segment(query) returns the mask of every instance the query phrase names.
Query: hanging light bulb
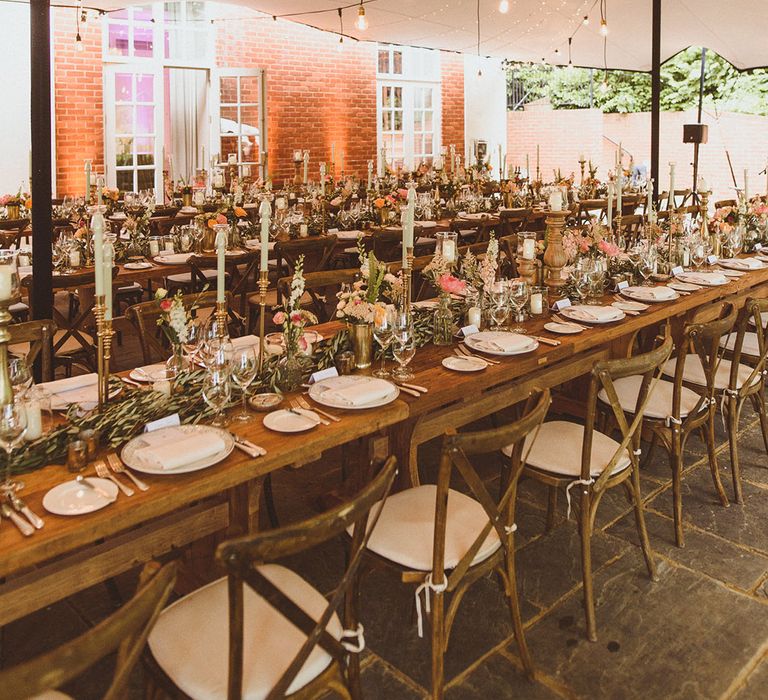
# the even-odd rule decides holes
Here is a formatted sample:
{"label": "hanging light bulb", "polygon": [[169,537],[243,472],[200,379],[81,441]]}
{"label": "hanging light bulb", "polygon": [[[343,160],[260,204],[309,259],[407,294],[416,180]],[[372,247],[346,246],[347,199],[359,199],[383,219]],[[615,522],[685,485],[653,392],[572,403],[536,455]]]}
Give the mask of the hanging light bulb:
{"label": "hanging light bulb", "polygon": [[567,70],[572,71],[574,67],[571,59],[569,59],[567,66]]}
{"label": "hanging light bulb", "polygon": [[588,26],[589,24],[589,18],[586,14],[583,18],[582,22],[584,26]]}
{"label": "hanging light bulb", "polygon": [[342,8],[337,8],[340,26],[339,37],[339,41],[337,45],[337,49],[339,52],[343,50],[344,46],[343,44],[344,38],[344,32],[343,19]]}
{"label": "hanging light bulb", "polygon": [[608,35],[608,27],[607,23],[605,19],[601,19],[600,28],[600,34],[604,37]]}
{"label": "hanging light bulb", "polygon": [[500,0],[498,11],[503,14],[506,14],[509,10],[509,0]]}
{"label": "hanging light bulb", "polygon": [[573,69],[572,56],[572,37],[568,37],[568,62],[567,67],[568,71]]}
{"label": "hanging light bulb", "polygon": [[84,48],[81,36],[79,32],[76,35],[75,43],[75,47],[76,51],[81,52],[85,49]]}
{"label": "hanging light bulb", "polygon": [[560,52],[559,48],[556,48],[554,51],[555,56],[559,56]]}
{"label": "hanging light bulb", "polygon": [[357,28],[361,31],[365,31],[368,27],[368,21],[367,21],[365,9],[363,5],[363,0],[361,2],[358,11],[358,17],[356,23]]}
{"label": "hanging light bulb", "polygon": [[344,37],[340,35],[339,40],[339,41],[337,45],[337,49],[339,52],[343,51],[344,47]]}

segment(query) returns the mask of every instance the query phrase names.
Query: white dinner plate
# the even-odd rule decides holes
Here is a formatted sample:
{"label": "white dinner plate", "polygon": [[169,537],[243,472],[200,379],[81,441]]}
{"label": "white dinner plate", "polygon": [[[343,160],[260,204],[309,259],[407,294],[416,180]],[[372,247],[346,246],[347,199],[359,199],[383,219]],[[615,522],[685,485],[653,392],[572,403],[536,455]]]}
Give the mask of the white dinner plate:
{"label": "white dinner plate", "polygon": [[583,328],[574,324],[550,321],[550,322],[545,323],[544,328],[551,332],[559,334],[577,334],[583,332]]}
{"label": "white dinner plate", "polygon": [[439,301],[433,299],[431,300],[424,300],[420,301],[412,302],[412,307],[419,309],[436,309],[439,305]]}
{"label": "white dinner plate", "polygon": [[415,227],[419,227],[423,229],[433,228],[437,226],[437,221],[417,221],[414,223]]}
{"label": "white dinner plate", "polygon": [[[245,242],[245,247],[250,250],[260,250],[261,246],[260,240],[256,239],[250,239]],[[268,251],[271,251],[275,248],[276,242],[270,241],[268,244]]]}
{"label": "white dinner plate", "polygon": [[158,363],[132,369],[129,374],[129,378],[135,381],[143,383],[151,383],[153,380],[151,375],[155,372],[166,368],[166,363]]}
{"label": "white dinner plate", "polygon": [[614,302],[613,301],[612,306],[619,309],[623,311],[627,311],[640,312],[647,310],[649,307],[649,305],[641,302],[635,301],[618,301],[618,300]]}
{"label": "white dinner plate", "polygon": [[205,433],[218,435],[224,443],[224,447],[218,452],[210,456],[173,469],[162,469],[146,463],[136,452],[147,445],[142,439],[143,435],[136,436],[123,447],[121,457],[124,463],[130,468],[144,473],[158,475],[169,475],[193,472],[207,468],[225,459],[233,450],[236,442],[230,433],[217,427],[205,425],[183,425],[160,429],[164,430],[179,430],[190,435]]}
{"label": "white dinner plate", "polygon": [[484,360],[478,357],[460,357],[456,355],[454,356],[449,356],[443,359],[441,364],[448,369],[460,372],[472,372],[481,371],[488,367],[488,363]]}
{"label": "white dinner plate", "polygon": [[194,253],[165,253],[154,257],[154,262],[165,265],[174,265],[185,264]]}
{"label": "white dinner plate", "polygon": [[485,218],[489,218],[491,216],[490,213],[482,213],[484,212],[476,213],[461,212],[457,215],[464,220],[475,221],[481,220]]}
{"label": "white dinner plate", "polygon": [[626,316],[622,310],[611,307],[593,307],[600,308],[610,309],[616,313],[607,318],[590,317],[592,307],[589,305],[577,305],[575,306],[567,307],[561,310],[560,314],[565,317],[578,323],[601,324],[613,323],[624,319]]}
{"label": "white dinner plate", "polygon": [[[537,340],[519,334],[500,331],[485,331],[469,335],[463,342],[472,349],[491,355],[508,356],[526,354],[532,352],[538,348],[539,344]],[[508,342],[514,339],[519,344],[515,349],[505,350],[500,345],[498,350],[488,347],[487,343],[493,344],[496,340],[503,340]]]}
{"label": "white dinner plate", "polygon": [[684,273],[678,276],[679,280],[702,286],[721,286],[728,283],[727,279],[719,281],[713,276],[716,274],[725,275],[722,273]]}
{"label": "white dinner plate", "polygon": [[[666,303],[678,299],[679,295],[676,290],[667,286],[659,287],[628,287],[622,290],[622,295],[632,300],[650,303]],[[661,296],[652,296],[652,294],[656,294]]]}
{"label": "white dinner plate", "polygon": [[681,281],[673,280],[667,284],[668,287],[677,291],[694,292],[703,288],[699,285]]}
{"label": "white dinner plate", "polygon": [[729,269],[723,268],[725,269],[721,269],[722,274],[729,278],[739,278],[745,275],[747,272],[734,269]]}
{"label": "white dinner plate", "polygon": [[[284,346],[284,337],[282,332],[274,332],[266,335],[265,340],[267,344],[276,345],[282,347]],[[303,334],[306,341],[313,345],[323,340],[323,336],[319,332],[312,330],[305,330]],[[258,341],[256,345],[258,348]]]}
{"label": "white dinner plate", "polygon": [[339,231],[335,234],[338,240],[354,241],[361,237],[365,235],[364,232],[357,230],[350,230],[348,231]]}
{"label": "white dinner plate", "polygon": [[182,213],[192,214],[192,213],[196,214],[198,211],[196,207],[192,206],[184,206],[179,210],[181,214]]}
{"label": "white dinner plate", "polygon": [[304,409],[294,409],[295,412],[285,409],[281,409],[266,414],[263,419],[263,425],[267,428],[274,431],[284,433],[292,433],[303,432],[316,427],[320,424],[320,420],[317,414],[312,411]]}
{"label": "white dinner plate", "polygon": [[146,262],[133,262],[125,263],[124,268],[130,270],[139,270],[152,268],[154,266],[150,263],[145,261]]}
{"label": "white dinner plate", "polygon": [[739,271],[748,272],[763,269],[764,265],[757,267],[748,267],[739,259],[721,259],[718,260],[718,265],[723,268],[727,268],[734,271]]}
{"label": "white dinner plate", "polygon": [[352,406],[323,396],[328,390],[341,389],[359,382],[386,381],[367,376],[343,375],[345,376],[333,377],[312,384],[309,389],[309,396],[320,405],[333,408],[352,410],[361,410],[383,406],[393,402],[399,395],[399,388],[390,382],[385,382],[391,386],[390,392],[383,398],[364,405]]}
{"label": "white dinner plate", "polygon": [[71,516],[86,514],[99,510],[114,502],[118,494],[118,488],[111,480],[94,477],[87,477],[87,481],[108,495],[109,500],[95,490],[73,480],[62,483],[54,487],[43,496],[42,504],[46,511],[56,515]]}
{"label": "white dinner plate", "polygon": [[119,221],[126,220],[127,216],[125,212],[120,211],[112,214],[109,218],[110,220]]}

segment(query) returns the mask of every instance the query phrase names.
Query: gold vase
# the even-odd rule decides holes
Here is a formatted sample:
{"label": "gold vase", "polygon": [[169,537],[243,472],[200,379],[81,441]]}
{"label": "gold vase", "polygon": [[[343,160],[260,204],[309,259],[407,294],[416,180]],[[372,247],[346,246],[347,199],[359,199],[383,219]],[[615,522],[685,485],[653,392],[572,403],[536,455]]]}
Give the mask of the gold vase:
{"label": "gold vase", "polygon": [[373,356],[373,338],[372,325],[368,323],[348,323],[347,326],[352,347],[355,358],[355,367],[358,369],[365,369],[371,367]]}
{"label": "gold vase", "polygon": [[193,203],[193,196],[191,192],[187,193],[182,193],[182,203],[184,207],[191,207]]}
{"label": "gold vase", "polygon": [[213,229],[206,225],[204,231],[201,243],[201,252],[210,253],[215,251],[215,232]]}
{"label": "gold vase", "polygon": [[7,204],[6,207],[6,212],[8,220],[16,220],[20,219],[20,205],[16,204]]}

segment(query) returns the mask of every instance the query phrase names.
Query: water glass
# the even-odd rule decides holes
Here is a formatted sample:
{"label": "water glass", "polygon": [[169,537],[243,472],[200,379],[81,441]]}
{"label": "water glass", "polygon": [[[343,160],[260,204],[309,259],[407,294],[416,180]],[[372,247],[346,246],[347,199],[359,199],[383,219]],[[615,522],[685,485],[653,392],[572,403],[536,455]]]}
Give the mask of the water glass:
{"label": "water glass", "polygon": [[230,363],[231,378],[241,391],[242,395],[242,399],[241,412],[234,416],[234,420],[239,421],[251,420],[247,410],[247,391],[249,386],[256,377],[258,370],[258,358],[255,346],[247,346],[234,349]]}
{"label": "water glass", "polygon": [[23,394],[33,385],[33,377],[26,358],[20,357],[11,357],[8,362],[9,377],[14,393]]}
{"label": "water glass", "polygon": [[14,396],[12,402],[0,406],[0,447],[6,451],[6,473],[4,482],[0,486],[0,493],[7,494],[15,492],[23,488],[23,483],[12,479],[11,475],[12,457],[13,450],[21,444],[27,429],[27,414],[19,396]]}
{"label": "water glass", "polygon": [[385,357],[387,348],[392,344],[396,317],[396,312],[394,307],[382,304],[377,304],[374,311],[373,334],[375,340],[381,349],[381,364],[380,369],[374,371],[373,375],[380,378],[388,378],[392,375],[385,367]]}
{"label": "water glass", "polygon": [[412,319],[408,314],[400,312],[397,316],[394,327],[393,340],[393,355],[399,366],[393,371],[392,376],[396,379],[402,381],[407,381],[414,378],[413,373],[408,370],[407,366],[413,358],[415,354],[415,339]]}
{"label": "water glass", "polygon": [[231,395],[230,376],[228,371],[217,368],[208,372],[205,377],[202,384],[202,395],[205,402],[209,407],[215,411],[215,415],[210,424],[216,427],[225,427],[228,423],[224,412],[231,399]]}
{"label": "water glass", "polygon": [[[519,322],[521,313],[528,301],[530,291],[528,283],[524,280],[510,280],[507,284],[508,298],[509,304],[513,311],[515,322]],[[512,332],[519,333],[524,333],[525,331],[521,326],[517,325],[511,329]]]}
{"label": "water glass", "polygon": [[509,302],[507,286],[502,282],[498,282],[494,284],[489,293],[490,309],[490,315],[493,322],[492,330],[498,331],[503,330],[503,325],[509,313]]}

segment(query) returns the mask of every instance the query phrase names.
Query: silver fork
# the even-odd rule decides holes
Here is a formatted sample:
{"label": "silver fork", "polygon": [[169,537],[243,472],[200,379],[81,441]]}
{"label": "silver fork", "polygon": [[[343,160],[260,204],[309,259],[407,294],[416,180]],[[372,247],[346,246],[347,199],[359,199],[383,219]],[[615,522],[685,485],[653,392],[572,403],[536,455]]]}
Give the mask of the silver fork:
{"label": "silver fork", "polygon": [[296,396],[296,402],[298,405],[306,410],[310,410],[322,415],[335,422],[340,422],[341,419],[334,415],[321,409],[312,406],[301,396]]}
{"label": "silver fork", "polygon": [[134,495],[134,491],[129,487],[118,480],[110,471],[106,464],[101,459],[95,463],[95,469],[98,477],[111,480],[122,492],[125,496],[130,496]]}
{"label": "silver fork", "polygon": [[483,360],[490,364],[494,364],[496,365],[500,364],[500,361],[492,359],[476,353],[472,352],[463,345],[459,344],[458,348],[455,349],[465,356],[475,357]]}
{"label": "silver fork", "polygon": [[589,327],[570,320],[554,314],[553,318],[560,323],[567,325],[569,325],[580,328],[582,330],[587,330]]}
{"label": "silver fork", "polygon": [[148,491],[149,486],[138,478],[132,472],[125,468],[121,460],[115,452],[107,456],[107,461],[113,472],[118,473],[126,474],[141,491]]}
{"label": "silver fork", "polygon": [[[308,419],[313,420],[312,416],[307,415],[306,413],[302,412],[302,407],[295,402],[297,401],[290,401],[291,408],[287,409],[293,413],[300,416]],[[323,418],[318,415],[317,419],[317,423],[328,426],[331,422]]]}

